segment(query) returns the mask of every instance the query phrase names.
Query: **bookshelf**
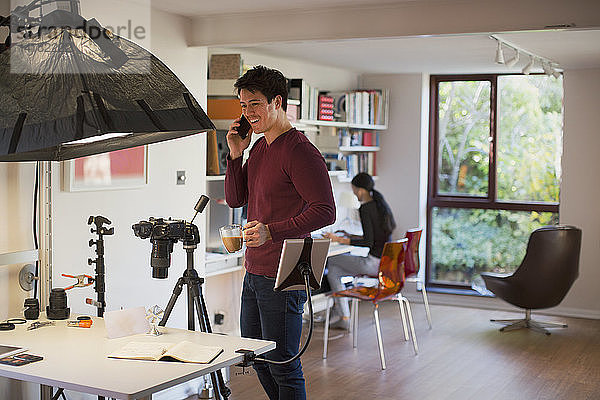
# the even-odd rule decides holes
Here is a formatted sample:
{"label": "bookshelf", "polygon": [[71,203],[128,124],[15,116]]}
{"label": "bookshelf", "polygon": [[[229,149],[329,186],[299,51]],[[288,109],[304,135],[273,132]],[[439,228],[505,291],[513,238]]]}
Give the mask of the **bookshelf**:
{"label": "bookshelf", "polygon": [[297,112],[295,124],[299,130],[303,130],[323,154],[334,176],[341,182],[346,182],[359,172],[366,172],[375,177],[376,171],[376,153],[379,149],[379,132],[387,130],[389,107],[389,89],[359,89],[337,92],[320,90],[310,85],[303,79],[291,79],[290,84],[290,100],[299,103],[296,107]]}
{"label": "bookshelf", "polygon": [[[335,177],[341,182],[348,182],[357,172],[366,172],[376,177],[376,154],[380,149],[379,144],[380,132],[387,130],[389,107],[389,89],[357,89],[337,92],[320,90],[312,86],[305,79],[291,79],[288,103],[288,114],[294,126],[305,133],[323,154],[331,168],[330,177]],[[225,112],[228,116],[220,112],[216,121],[209,115],[218,128],[225,129],[237,115],[239,106],[237,96],[233,87],[235,79],[208,79],[209,113],[211,109],[210,105],[226,102],[234,105],[235,111],[231,110]],[[208,182],[221,181],[222,177],[207,177]]]}
{"label": "bookshelf", "polygon": [[235,79],[207,79],[207,113],[217,128],[217,157],[219,161],[218,171],[213,171],[207,166],[207,172],[218,173],[217,175],[205,175],[207,195],[211,198],[207,213],[207,225],[205,238],[206,248],[205,264],[206,268],[206,276],[210,277],[242,270],[243,253],[227,254],[220,253],[223,251],[218,231],[219,227],[237,221],[241,214],[241,209],[232,209],[227,206],[224,199],[225,162],[222,160],[227,153],[226,143],[223,131],[227,130],[232,121],[241,114],[241,107],[234,87]]}
{"label": "bookshelf", "polygon": [[360,124],[350,123],[343,121],[335,121],[313,120],[307,120],[301,119],[296,121],[299,124],[305,125],[324,126],[336,127],[345,128],[358,129],[381,130],[386,130],[388,125],[378,125]]}
{"label": "bookshelf", "polygon": [[376,176],[376,155],[380,150],[379,142],[380,138],[379,129],[371,129],[374,127],[369,126],[370,129],[360,129],[343,126],[332,126],[330,123],[325,125],[320,125],[318,135],[316,135],[315,145],[320,149],[328,164],[329,169],[336,173],[333,175],[341,182],[348,182],[355,175],[360,172],[366,172],[373,176]]}
{"label": "bookshelf", "polygon": [[340,146],[339,149],[340,152],[348,153],[349,152],[376,152],[380,150],[380,147],[376,146],[360,146],[356,145],[358,146]]}

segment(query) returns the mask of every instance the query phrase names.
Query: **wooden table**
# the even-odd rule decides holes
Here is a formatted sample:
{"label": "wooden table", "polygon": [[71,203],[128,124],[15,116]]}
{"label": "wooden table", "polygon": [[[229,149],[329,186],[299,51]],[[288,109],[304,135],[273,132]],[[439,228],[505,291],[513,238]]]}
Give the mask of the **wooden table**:
{"label": "wooden table", "polygon": [[[0,364],[0,376],[24,381],[112,398],[123,399],[150,399],[154,393],[238,363],[242,361],[242,355],[234,351],[241,349],[249,349],[258,354],[262,354],[275,348],[275,342],[250,339],[162,327],[158,328],[165,334],[156,337],[143,334],[114,339],[107,339],[103,319],[93,317],[94,322],[91,328],[66,327],[66,320],[55,321],[55,326],[48,326],[29,331],[25,328],[32,323],[18,325],[14,331],[1,331],[0,344],[24,347],[28,349],[27,353],[44,356],[44,360],[17,367]],[[201,364],[155,361],[129,360],[108,358],[107,354],[132,341],[178,342],[186,340],[205,345],[222,347],[225,351],[209,364]]]}

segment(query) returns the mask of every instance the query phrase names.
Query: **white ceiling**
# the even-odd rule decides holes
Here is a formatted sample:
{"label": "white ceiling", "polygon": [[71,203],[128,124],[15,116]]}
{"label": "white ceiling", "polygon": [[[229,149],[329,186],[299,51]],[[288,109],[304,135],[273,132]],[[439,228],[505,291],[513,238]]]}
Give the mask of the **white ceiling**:
{"label": "white ceiling", "polygon": [[[260,53],[296,59],[300,53],[304,61],[347,69],[352,65],[352,70],[361,73],[417,73],[424,72],[433,74],[515,72],[520,71],[528,61],[527,57],[522,57],[519,63],[511,69],[494,63],[496,41],[485,34],[367,39],[273,43],[244,47]],[[564,69],[600,68],[600,30],[542,31],[498,34],[502,39],[526,51],[558,63]],[[357,6],[395,3],[399,1],[337,0],[296,0],[292,1],[272,0],[254,0],[249,2],[236,0],[203,1],[183,0],[171,0],[167,1],[153,1],[153,6],[177,14],[191,16],[250,13],[269,11],[289,11],[303,9],[342,6]],[[512,51],[507,49],[505,53],[506,60],[512,56]],[[541,71],[540,66],[533,71]]]}
{"label": "white ceiling", "polygon": [[[487,34],[472,34],[461,36],[440,36],[376,39],[360,39],[340,41],[281,43],[263,44],[252,47],[253,50],[267,54],[292,58],[301,53],[303,60],[334,67],[347,68],[351,66],[354,71],[365,73],[418,73],[423,72],[435,74],[470,73],[490,73],[519,72],[530,61],[528,57],[521,56],[519,61],[512,69],[494,62],[497,42]],[[600,67],[600,30],[588,31],[545,31],[504,34],[497,36],[526,51],[558,63],[564,69],[576,69]],[[511,58],[515,52],[505,47],[504,54],[506,59]],[[540,65],[534,71],[541,71]]]}

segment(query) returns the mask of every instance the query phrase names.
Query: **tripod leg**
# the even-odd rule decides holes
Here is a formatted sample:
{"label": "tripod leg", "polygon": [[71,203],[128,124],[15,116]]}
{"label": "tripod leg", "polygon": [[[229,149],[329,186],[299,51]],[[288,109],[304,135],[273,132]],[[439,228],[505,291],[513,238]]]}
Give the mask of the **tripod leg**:
{"label": "tripod leg", "polygon": [[[212,333],[208,314],[198,281],[192,285],[193,300],[195,305],[200,325],[201,331],[208,333]],[[222,399],[227,400],[231,393],[231,390],[226,385],[223,378],[221,370],[216,371],[211,373],[211,380],[217,399],[218,400]]]}
{"label": "tripod leg", "polygon": [[66,397],[64,393],[64,389],[63,388],[59,388],[58,390],[53,396],[51,400],[57,400],[61,397],[66,400]]}
{"label": "tripod leg", "polygon": [[193,304],[195,304],[196,311],[199,322],[200,330],[207,333],[212,333],[210,327],[210,323],[208,320],[208,312],[203,301],[202,301],[199,293],[197,289],[192,291]]}
{"label": "tripod leg", "polygon": [[194,295],[194,289],[192,284],[188,284],[187,287],[187,310],[188,330],[194,331],[195,329],[194,310],[194,303],[193,299]]}
{"label": "tripod leg", "polygon": [[178,297],[181,293],[184,282],[184,278],[180,277],[177,282],[165,310],[162,318],[158,325],[161,326],[165,326],[168,319],[172,311]]}

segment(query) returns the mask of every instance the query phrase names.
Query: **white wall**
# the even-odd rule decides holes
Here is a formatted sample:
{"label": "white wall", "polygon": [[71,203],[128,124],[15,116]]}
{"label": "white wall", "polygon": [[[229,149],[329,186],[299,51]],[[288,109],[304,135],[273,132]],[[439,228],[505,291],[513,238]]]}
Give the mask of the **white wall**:
{"label": "white wall", "polygon": [[[0,221],[0,253],[28,250],[34,249],[33,230],[33,192],[35,172],[35,163],[0,163]],[[21,289],[17,281],[13,279],[17,276],[23,264],[9,266],[0,266],[0,319],[5,319],[23,306],[23,300],[30,295]]]}
{"label": "white wall", "polygon": [[407,229],[419,227],[419,203],[420,195],[419,190],[420,174],[420,140],[421,124],[420,115],[422,74],[395,74],[391,75],[361,75],[361,87],[368,88],[390,88],[388,129],[380,134],[381,151],[377,154],[377,174],[379,178],[374,187],[383,194],[393,211],[397,226],[393,236],[396,239],[403,237]]}
{"label": "white wall", "polygon": [[566,310],[587,310],[592,317],[600,318],[600,293],[597,288],[600,281],[600,211],[598,206],[600,199],[600,180],[598,176],[598,155],[600,151],[600,115],[597,110],[600,103],[600,68],[584,70],[566,70],[564,76],[564,136],[562,165],[563,173],[560,195],[560,223],[574,225],[582,229],[583,233],[580,263],[580,275],[560,307]]}

